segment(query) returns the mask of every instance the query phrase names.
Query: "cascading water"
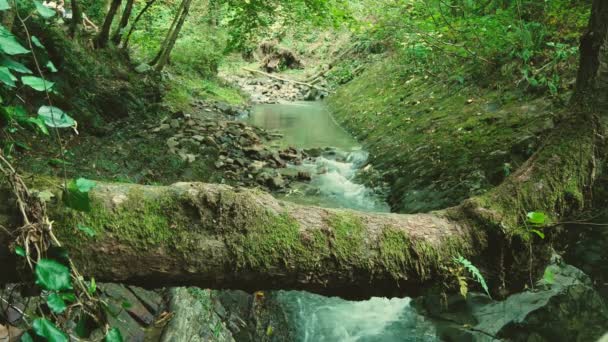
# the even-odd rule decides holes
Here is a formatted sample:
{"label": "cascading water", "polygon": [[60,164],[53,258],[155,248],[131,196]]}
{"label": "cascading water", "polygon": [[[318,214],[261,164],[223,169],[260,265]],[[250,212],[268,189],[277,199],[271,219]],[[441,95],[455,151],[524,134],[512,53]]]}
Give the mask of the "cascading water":
{"label": "cascading water", "polygon": [[[299,172],[308,172],[311,176],[311,182],[298,185],[283,198],[296,202],[327,207],[347,208],[366,211],[389,212],[389,207],[374,191],[356,181],[357,174],[366,163],[368,155],[351,136],[338,126],[322,103],[291,103],[289,104],[263,105],[257,106],[248,121],[252,124],[283,134],[282,145],[305,149],[317,149],[319,156],[296,166],[289,166]],[[349,301],[296,291],[279,291],[275,297],[288,318],[289,324],[298,341],[306,342],[331,341],[373,342],[378,341],[438,341],[433,327],[411,307],[409,298],[372,298],[366,301]]]}

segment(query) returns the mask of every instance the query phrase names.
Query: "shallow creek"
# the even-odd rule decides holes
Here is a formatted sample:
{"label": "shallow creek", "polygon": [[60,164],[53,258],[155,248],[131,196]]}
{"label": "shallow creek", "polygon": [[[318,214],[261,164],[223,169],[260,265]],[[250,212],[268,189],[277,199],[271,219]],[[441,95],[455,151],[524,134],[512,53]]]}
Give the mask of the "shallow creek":
{"label": "shallow creek", "polygon": [[[286,104],[257,105],[247,121],[251,124],[280,133],[284,137],[277,143],[306,150],[317,149],[321,155],[298,165],[289,166],[295,170],[309,172],[312,177],[310,183],[297,186],[287,194],[283,195],[283,199],[305,204],[327,207],[346,208],[369,211],[387,212],[389,208],[377,193],[356,182],[356,175],[365,164],[368,155],[354,139],[335,122],[325,106],[318,102],[295,102]],[[299,341],[350,341],[355,342],[390,341],[438,341],[432,324],[416,313],[411,306],[409,298],[375,298],[365,301],[348,301],[338,298],[330,298],[304,292],[290,291],[279,291],[276,296],[281,307],[288,317],[290,327]]]}

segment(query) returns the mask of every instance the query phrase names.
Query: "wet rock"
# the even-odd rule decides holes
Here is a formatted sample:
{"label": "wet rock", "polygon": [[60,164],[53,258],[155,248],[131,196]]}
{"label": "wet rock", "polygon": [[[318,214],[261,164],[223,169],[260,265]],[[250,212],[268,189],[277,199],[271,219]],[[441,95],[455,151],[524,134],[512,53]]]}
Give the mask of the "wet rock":
{"label": "wet rock", "polygon": [[161,338],[160,342],[180,342],[235,341],[231,333],[214,310],[214,306],[212,300],[209,290],[204,290],[192,288],[174,288],[169,291],[170,303],[170,309],[174,314],[173,318],[166,326]]}
{"label": "wet rock", "polygon": [[150,291],[139,287],[133,286],[128,286],[129,289],[143,305],[147,308],[150,313],[154,315],[158,315],[161,311],[163,306],[163,300],[162,296],[158,293],[154,291]]}
{"label": "wet rock", "polygon": [[180,128],[180,121],[177,119],[172,119],[170,122],[170,127],[174,129],[176,129]]}
{"label": "wet rock", "polygon": [[308,181],[312,180],[312,176],[310,172],[301,171],[297,173],[297,179],[304,181]]}
{"label": "wet rock", "polygon": [[479,294],[469,294],[467,301],[457,296],[448,301],[450,310],[439,312],[441,305],[432,304],[436,299],[427,298],[424,307],[430,312],[432,317],[444,318],[437,322],[440,333],[444,339],[458,341],[490,341],[489,336],[493,336],[498,340],[521,341],[595,341],[603,334],[608,322],[608,309],[600,296],[595,290],[589,277],[575,267],[557,261],[547,269],[553,276],[551,282],[541,280],[536,290],[515,294],[500,302],[493,301],[486,296]]}
{"label": "wet rock", "polygon": [[115,302],[125,308],[129,314],[139,322],[147,326],[153,323],[154,317],[133,293],[125,286],[117,284],[100,284],[99,286],[102,291],[105,294]]}

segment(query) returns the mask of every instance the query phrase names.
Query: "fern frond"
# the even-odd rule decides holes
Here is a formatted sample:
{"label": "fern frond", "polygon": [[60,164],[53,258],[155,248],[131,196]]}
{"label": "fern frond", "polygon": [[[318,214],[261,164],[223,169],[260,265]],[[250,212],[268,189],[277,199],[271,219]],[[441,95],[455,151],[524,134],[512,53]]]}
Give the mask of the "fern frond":
{"label": "fern frond", "polygon": [[463,266],[472,275],[473,279],[479,283],[486,293],[490,298],[489,290],[485,280],[479,269],[468,260],[460,255],[454,258],[455,262]]}

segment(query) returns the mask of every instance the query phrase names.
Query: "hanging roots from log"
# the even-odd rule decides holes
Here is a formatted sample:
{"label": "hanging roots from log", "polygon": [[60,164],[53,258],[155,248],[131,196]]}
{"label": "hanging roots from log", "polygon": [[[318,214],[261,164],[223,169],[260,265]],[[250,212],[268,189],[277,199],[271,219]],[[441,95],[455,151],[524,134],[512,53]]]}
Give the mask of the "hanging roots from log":
{"label": "hanging roots from log", "polygon": [[[8,230],[11,235],[15,237],[9,248],[15,253],[19,245],[25,250],[24,258],[31,271],[35,272],[36,264],[45,257],[50,247],[61,247],[62,245],[53,232],[53,222],[48,219],[45,202],[30,191],[22,178],[8,160],[0,153],[0,172],[6,177],[22,219],[22,225],[12,231],[5,227],[1,228]],[[104,308],[109,305],[89,292],[89,287],[85,282],[83,277],[69,257],[68,260],[73,282],[76,301],[69,306],[61,317],[55,317],[59,323],[66,323],[73,313],[82,313],[92,318],[106,333],[110,330]],[[29,321],[23,320],[29,325]],[[45,312],[40,312],[43,316]]]}

